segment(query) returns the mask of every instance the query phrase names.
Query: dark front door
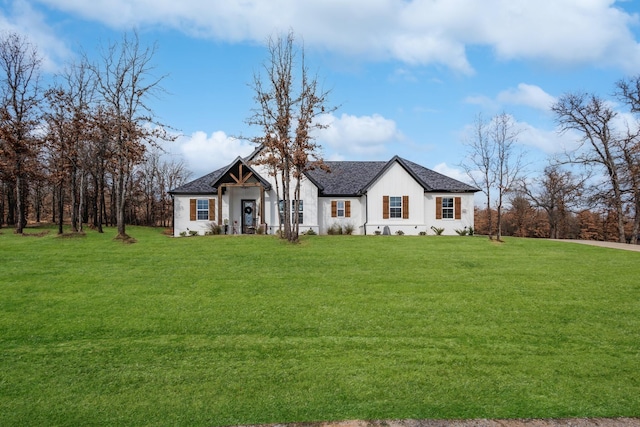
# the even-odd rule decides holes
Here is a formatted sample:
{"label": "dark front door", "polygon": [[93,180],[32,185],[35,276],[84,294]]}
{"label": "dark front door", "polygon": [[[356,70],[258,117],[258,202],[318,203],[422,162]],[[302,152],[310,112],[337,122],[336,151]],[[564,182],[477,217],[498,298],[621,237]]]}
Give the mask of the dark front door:
{"label": "dark front door", "polygon": [[256,216],[256,200],[242,200],[242,234],[254,234],[256,229],[255,230]]}

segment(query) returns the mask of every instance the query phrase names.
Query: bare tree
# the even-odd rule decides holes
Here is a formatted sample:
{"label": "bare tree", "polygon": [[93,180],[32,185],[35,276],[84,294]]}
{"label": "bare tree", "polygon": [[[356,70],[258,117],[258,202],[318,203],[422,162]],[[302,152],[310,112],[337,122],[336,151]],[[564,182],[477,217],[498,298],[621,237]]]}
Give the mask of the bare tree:
{"label": "bare tree", "polygon": [[576,130],[581,136],[581,143],[578,149],[571,152],[566,153],[567,162],[590,168],[594,166],[599,166],[603,168],[611,191],[611,202],[617,217],[618,242],[626,243],[624,216],[623,192],[619,151],[620,143],[620,135],[613,127],[612,122],[617,114],[605,100],[593,94],[581,93],[570,93],[562,96],[551,108],[554,113],[561,132]]}
{"label": "bare tree", "polygon": [[503,203],[505,195],[513,189],[514,185],[520,177],[524,166],[523,161],[523,152],[519,150],[516,145],[520,131],[516,126],[512,116],[505,113],[501,113],[493,118],[490,125],[489,132],[491,140],[495,147],[496,156],[494,160],[495,176],[495,181],[497,188],[497,235],[496,233],[497,240],[501,240],[502,230],[502,223]]}
{"label": "bare tree", "polygon": [[[270,38],[268,42],[269,57],[264,66],[266,77],[266,84],[261,75],[256,73],[253,80],[254,98],[257,105],[247,123],[260,127],[263,134],[252,140],[264,148],[256,161],[257,164],[266,165],[276,180],[276,194],[280,191],[278,180],[282,188],[281,211],[281,227],[284,226],[283,237],[292,242],[298,241],[299,222],[300,182],[305,171],[322,164],[319,148],[312,138],[312,130],[324,127],[315,118],[327,110],[326,104],[329,92],[320,90],[317,79],[310,77],[304,63],[304,53],[302,54],[300,86],[296,88],[294,69],[298,51],[295,47],[295,38],[293,32],[289,32],[285,37]],[[292,177],[296,181],[292,189]],[[293,207],[295,215],[290,215]]]}
{"label": "bare tree", "polygon": [[[630,243],[637,244],[640,231],[640,120],[636,119],[636,123],[631,127],[627,124],[627,131],[625,136],[621,139],[620,144],[621,157],[625,166],[624,180],[624,184],[630,194],[631,202],[634,213],[632,232]],[[627,79],[622,79],[616,83],[616,96],[629,107],[631,112],[636,114],[640,113],[640,75]]]}
{"label": "bare tree", "polygon": [[488,215],[489,238],[493,238],[491,214],[491,195],[494,189],[497,195],[496,202],[496,239],[501,241],[503,204],[506,195],[513,187],[523,170],[523,154],[516,145],[518,136],[521,131],[517,128],[512,116],[505,112],[495,116],[487,123],[479,113],[474,124],[474,134],[472,138],[465,142],[468,151],[467,158],[468,162],[461,165],[475,185],[485,193]]}
{"label": "bare tree", "polygon": [[155,144],[158,139],[171,140],[163,124],[159,123],[147,102],[149,98],[162,90],[160,84],[163,77],[154,77],[152,61],[155,53],[155,47],[141,47],[137,32],[132,35],[125,34],[120,42],[111,44],[102,51],[101,62],[91,65],[97,84],[97,90],[104,105],[104,112],[109,116],[112,124],[111,147],[113,170],[113,184],[118,238],[127,239],[128,237],[125,231],[125,214],[128,192],[133,167],[144,159],[146,144]]}
{"label": "bare tree", "polygon": [[473,127],[473,136],[463,143],[467,146],[467,154],[466,161],[460,165],[465,171],[476,187],[480,188],[486,196],[486,202],[488,229],[488,235],[491,240],[493,236],[493,230],[491,208],[491,191],[494,187],[496,178],[495,171],[493,166],[496,147],[492,144],[488,134],[487,128],[488,124],[480,112],[475,119]]}
{"label": "bare tree", "polygon": [[21,233],[26,225],[26,209],[29,178],[37,169],[38,152],[41,142],[34,132],[38,124],[40,111],[39,70],[42,61],[35,46],[22,36],[16,33],[1,33],[0,38],[0,167],[3,180],[9,183],[15,193],[14,201],[16,210],[15,227],[16,233]]}

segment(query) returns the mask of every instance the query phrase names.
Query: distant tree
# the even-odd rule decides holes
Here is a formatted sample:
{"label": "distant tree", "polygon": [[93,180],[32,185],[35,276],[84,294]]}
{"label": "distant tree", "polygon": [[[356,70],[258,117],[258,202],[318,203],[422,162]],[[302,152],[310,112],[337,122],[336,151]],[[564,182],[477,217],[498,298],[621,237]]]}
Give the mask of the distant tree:
{"label": "distant tree", "polygon": [[510,207],[507,212],[508,216],[508,221],[511,226],[510,234],[519,237],[530,237],[535,233],[537,212],[535,208],[530,203],[528,199],[520,192],[513,192],[510,196],[510,200],[509,201]]}
{"label": "distant tree", "polygon": [[45,92],[47,107],[44,117],[47,125],[47,135],[46,139],[49,156],[49,167],[50,177],[57,189],[58,215],[58,232],[62,233],[64,218],[65,194],[67,189],[71,200],[71,224],[73,231],[81,231],[85,196],[83,184],[87,173],[88,160],[86,155],[90,121],[91,107],[94,86],[85,62],[69,66],[59,77],[59,82]]}
{"label": "distant tree", "polygon": [[192,174],[187,168],[184,162],[180,160],[161,160],[157,170],[157,180],[160,193],[159,194],[160,211],[161,215],[162,226],[166,226],[172,218],[171,211],[171,201],[168,195],[170,190],[185,184],[189,179]]}
{"label": "distant tree", "polygon": [[521,180],[519,186],[520,190],[532,202],[535,207],[543,209],[547,216],[550,232],[550,237],[554,239],[566,237],[561,235],[560,230],[560,224],[567,219],[568,215],[582,205],[581,198],[584,187],[584,178],[578,178],[573,175],[571,171],[561,169],[559,165],[554,165],[545,166],[542,176],[535,178],[531,181]]}
{"label": "distant tree", "polygon": [[[285,36],[269,39],[268,44],[269,57],[264,65],[265,77],[256,72],[253,80],[254,98],[257,105],[247,122],[261,129],[262,135],[252,140],[264,148],[255,163],[267,166],[272,176],[276,177],[276,191],[280,204],[281,217],[280,226],[284,228],[282,236],[293,243],[298,240],[299,218],[300,182],[305,171],[323,165],[318,145],[314,142],[312,130],[324,127],[316,119],[318,115],[333,110],[326,107],[328,92],[319,89],[317,78],[311,78],[304,63],[304,51],[302,55],[299,87],[296,83],[294,71],[298,51],[295,47],[295,38],[292,31]],[[279,195],[281,185],[283,194]],[[293,207],[295,215],[290,214]]]}
{"label": "distant tree", "polygon": [[[38,171],[38,157],[41,141],[35,132],[39,124],[41,94],[39,84],[39,72],[42,60],[35,47],[24,37],[16,33],[0,33],[0,177],[6,184],[7,191],[12,193],[8,198],[10,215],[15,221],[15,232],[21,234],[27,223],[27,198],[30,178]],[[15,219],[12,212],[15,207]]]}

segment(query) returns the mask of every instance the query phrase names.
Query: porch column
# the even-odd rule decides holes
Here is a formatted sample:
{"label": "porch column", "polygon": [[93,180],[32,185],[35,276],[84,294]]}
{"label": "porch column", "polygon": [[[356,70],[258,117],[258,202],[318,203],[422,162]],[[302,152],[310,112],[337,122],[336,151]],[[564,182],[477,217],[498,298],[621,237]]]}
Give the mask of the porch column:
{"label": "porch column", "polygon": [[224,183],[217,188],[218,200],[218,225],[222,225],[222,189],[224,185]]}
{"label": "porch column", "polygon": [[[265,223],[264,213],[265,209],[264,185],[259,185],[260,191],[260,212],[259,212],[261,224],[258,224],[258,226]],[[266,229],[265,231],[264,229],[265,233],[266,235]]]}

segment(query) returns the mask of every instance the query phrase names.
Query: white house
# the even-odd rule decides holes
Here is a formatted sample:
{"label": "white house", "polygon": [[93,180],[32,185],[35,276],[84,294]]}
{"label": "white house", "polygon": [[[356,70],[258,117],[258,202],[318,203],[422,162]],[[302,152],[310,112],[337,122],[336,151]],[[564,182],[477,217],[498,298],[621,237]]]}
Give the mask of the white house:
{"label": "white house", "polygon": [[[444,234],[456,234],[456,230],[474,226],[474,194],[478,189],[397,156],[388,161],[326,161],[329,172],[318,169],[306,173],[301,184],[299,211],[291,213],[299,216],[301,233],[310,230],[325,235],[332,226],[351,227],[354,234],[372,234],[384,231],[386,226],[392,235],[400,230],[408,235],[416,235],[423,231],[433,235],[431,227],[444,228]],[[252,165],[252,160],[258,155],[258,150],[247,158],[239,158],[224,167],[170,191],[174,204],[174,236],[193,231],[203,234],[210,229],[212,223],[220,225],[229,233],[252,234],[259,230],[272,234],[277,230],[282,206],[276,195],[276,181],[263,166]]]}

